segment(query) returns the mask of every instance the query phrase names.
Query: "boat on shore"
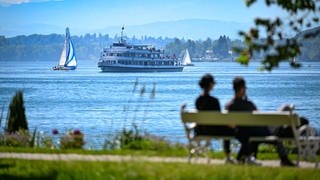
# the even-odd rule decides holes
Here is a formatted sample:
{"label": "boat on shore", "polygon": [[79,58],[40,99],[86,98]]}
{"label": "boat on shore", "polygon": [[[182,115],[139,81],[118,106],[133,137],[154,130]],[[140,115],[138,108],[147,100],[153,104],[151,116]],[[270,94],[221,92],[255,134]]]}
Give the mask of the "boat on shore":
{"label": "boat on shore", "polygon": [[64,44],[63,50],[62,50],[59,61],[57,66],[52,67],[53,70],[75,70],[77,66],[77,62],[75,54],[74,46],[70,37],[70,35],[69,28],[66,28],[66,32]]}
{"label": "boat on shore", "polygon": [[135,45],[129,44],[124,40],[123,35],[124,27],[122,27],[120,42],[114,43],[108,48],[104,48],[100,55],[98,66],[102,72],[179,72],[183,71],[184,67],[181,61],[174,54],[173,56],[165,55],[164,50],[157,49],[150,45]]}

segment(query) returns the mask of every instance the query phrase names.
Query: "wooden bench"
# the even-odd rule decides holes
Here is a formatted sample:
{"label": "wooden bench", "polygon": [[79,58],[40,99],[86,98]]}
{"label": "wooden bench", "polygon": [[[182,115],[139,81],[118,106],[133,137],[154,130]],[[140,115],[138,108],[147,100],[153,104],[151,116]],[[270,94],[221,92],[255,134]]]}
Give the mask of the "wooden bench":
{"label": "wooden bench", "polygon": [[[195,125],[223,125],[230,126],[228,125],[243,126],[264,126],[275,127],[284,126],[291,127],[293,133],[293,137],[288,137],[282,138],[274,136],[260,137],[254,137],[250,138],[250,140],[254,139],[259,140],[290,140],[296,147],[298,151],[297,156],[297,165],[299,165],[300,159],[300,155],[303,154],[301,150],[301,144],[305,144],[305,138],[300,137],[300,131],[296,128],[300,126],[300,121],[298,115],[292,112],[261,112],[257,111],[251,112],[225,112],[203,111],[199,112],[195,110],[186,111],[184,104],[181,109],[181,119],[185,130],[189,145],[189,163],[193,156],[199,157],[197,156],[204,153],[208,157],[208,149],[210,145],[210,141],[213,139],[234,139],[234,136],[226,135],[215,135],[213,131],[211,135],[199,136],[195,135],[194,131]],[[318,166],[318,160],[317,161],[316,166]],[[208,163],[211,159],[208,158]]]}

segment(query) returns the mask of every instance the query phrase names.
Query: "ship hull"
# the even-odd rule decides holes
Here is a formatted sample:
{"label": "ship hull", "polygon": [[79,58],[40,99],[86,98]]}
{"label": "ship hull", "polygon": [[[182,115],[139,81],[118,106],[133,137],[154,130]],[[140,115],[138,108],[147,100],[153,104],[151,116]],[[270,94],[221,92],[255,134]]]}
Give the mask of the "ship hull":
{"label": "ship hull", "polygon": [[53,69],[51,70],[75,70],[76,68],[76,66],[66,66],[68,67],[64,66],[55,66],[51,68]]}
{"label": "ship hull", "polygon": [[100,65],[99,68],[100,68],[102,72],[182,72],[184,67],[182,66],[106,66]]}

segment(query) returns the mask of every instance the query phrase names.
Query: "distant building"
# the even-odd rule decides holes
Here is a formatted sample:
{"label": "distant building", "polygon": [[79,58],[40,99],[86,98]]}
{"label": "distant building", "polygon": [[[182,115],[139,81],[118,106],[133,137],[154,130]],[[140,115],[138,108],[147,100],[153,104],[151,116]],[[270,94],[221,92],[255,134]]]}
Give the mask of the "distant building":
{"label": "distant building", "polygon": [[209,49],[205,51],[205,55],[202,59],[204,60],[202,61],[217,61],[218,59],[215,55],[213,51],[214,50],[209,50]]}

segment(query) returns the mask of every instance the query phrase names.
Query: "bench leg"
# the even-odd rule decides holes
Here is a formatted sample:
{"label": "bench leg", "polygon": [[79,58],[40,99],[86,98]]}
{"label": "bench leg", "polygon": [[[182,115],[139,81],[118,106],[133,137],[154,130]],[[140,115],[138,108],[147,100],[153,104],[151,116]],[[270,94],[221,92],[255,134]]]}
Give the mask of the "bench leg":
{"label": "bench leg", "polygon": [[318,168],[319,166],[319,162],[317,154],[317,150],[318,151],[320,146],[319,145],[319,140],[314,140],[306,138],[307,139],[302,140],[301,143],[301,149],[299,153],[300,156],[309,161],[313,159],[315,162],[315,168]]}
{"label": "bench leg", "polygon": [[188,163],[191,163],[192,159],[195,155],[196,158],[198,155],[198,145],[197,140],[193,139],[189,139],[189,150]]}
{"label": "bench leg", "polygon": [[189,141],[189,151],[188,162],[191,163],[193,157],[198,161],[200,156],[203,155],[205,155],[206,160],[207,158],[207,163],[210,163],[209,150],[210,145],[211,147],[211,143],[210,139],[195,138],[195,139]]}
{"label": "bench leg", "polygon": [[211,149],[209,149],[211,145],[211,143],[210,139],[207,139],[206,142],[206,149],[207,163],[210,164],[211,157],[210,159],[209,155],[209,150]]}

